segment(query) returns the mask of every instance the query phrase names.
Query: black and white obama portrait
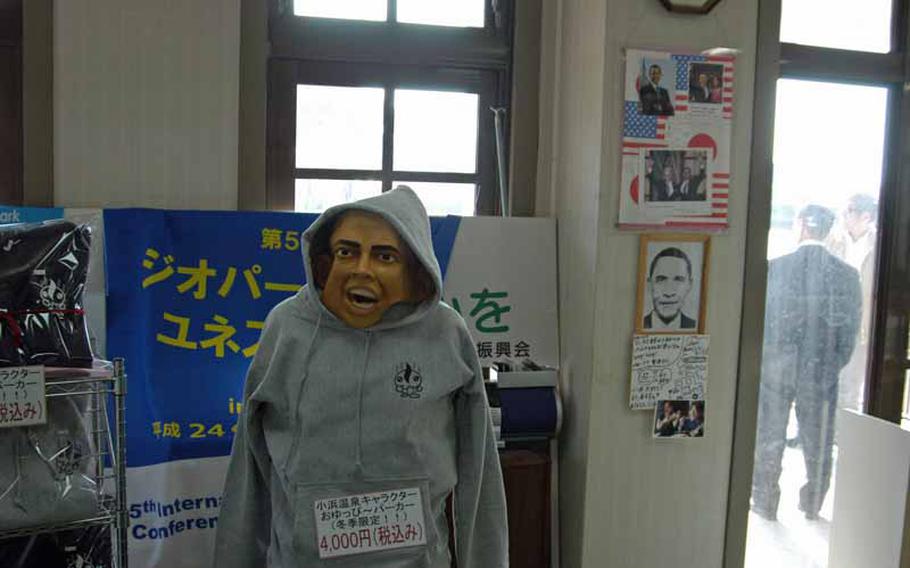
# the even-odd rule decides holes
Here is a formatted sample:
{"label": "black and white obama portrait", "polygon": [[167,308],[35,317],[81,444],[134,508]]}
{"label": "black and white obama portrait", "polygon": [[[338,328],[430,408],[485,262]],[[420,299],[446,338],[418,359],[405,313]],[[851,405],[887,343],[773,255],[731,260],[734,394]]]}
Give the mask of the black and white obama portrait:
{"label": "black and white obama portrait", "polygon": [[702,333],[705,307],[705,268],[709,247],[709,237],[701,235],[643,235],[639,267],[639,282],[636,330],[643,333]]}

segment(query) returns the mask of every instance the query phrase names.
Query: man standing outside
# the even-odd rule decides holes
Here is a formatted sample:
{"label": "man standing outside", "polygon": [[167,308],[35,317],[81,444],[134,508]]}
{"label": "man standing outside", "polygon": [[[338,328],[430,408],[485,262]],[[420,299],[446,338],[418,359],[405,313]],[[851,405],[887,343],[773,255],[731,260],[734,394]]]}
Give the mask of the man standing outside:
{"label": "man standing outside", "polygon": [[862,405],[871,323],[872,304],[877,238],[876,224],[878,211],[878,203],[872,196],[865,194],[856,194],[850,197],[841,219],[841,225],[837,231],[833,231],[827,242],[829,250],[839,258],[857,270],[859,274],[862,294],[862,317],[858,340],[852,356],[841,375],[839,406],[860,411]]}
{"label": "man standing outside", "polygon": [[659,85],[662,75],[662,71],[660,66],[656,64],[652,64],[649,68],[648,73],[648,82],[640,86],[639,93],[642,114],[649,115],[670,116],[674,115],[674,110],[673,105],[667,90]]}
{"label": "man standing outside", "polygon": [[779,480],[790,409],[794,403],[808,480],[800,490],[799,507],[810,521],[817,519],[830,483],[839,373],[852,355],[860,320],[860,288],[858,272],[826,250],[824,242],[834,222],[835,213],[820,205],[809,205],[798,213],[796,226],[799,236],[799,247],[795,252],[770,261],[768,272],[761,383],[752,491],[752,510],[764,518],[774,521],[780,496]]}
{"label": "man standing outside", "polygon": [[643,329],[655,331],[694,330],[697,326],[697,320],[683,313],[683,308],[693,285],[691,261],[683,251],[675,247],[670,247],[660,251],[654,258],[649,266],[648,285],[652,302],[652,309],[643,319]]}

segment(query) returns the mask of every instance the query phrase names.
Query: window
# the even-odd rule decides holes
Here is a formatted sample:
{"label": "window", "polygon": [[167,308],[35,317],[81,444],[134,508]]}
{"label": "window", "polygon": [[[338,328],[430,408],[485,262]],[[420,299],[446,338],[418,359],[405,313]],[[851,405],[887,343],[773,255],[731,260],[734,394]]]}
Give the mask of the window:
{"label": "window", "polygon": [[497,211],[496,163],[494,118],[491,107],[508,107],[511,58],[511,2],[491,0],[467,0],[456,2],[413,0],[295,0],[292,8],[279,1],[273,8],[270,23],[271,48],[268,93],[267,205],[273,209],[319,212],[332,205],[388,191],[398,184],[408,184],[419,194],[431,215],[491,214]]}
{"label": "window", "polygon": [[[859,411],[897,423],[910,424],[910,357],[908,327],[910,308],[906,299],[906,252],[910,238],[910,205],[907,176],[901,170],[910,133],[905,86],[910,77],[904,66],[910,19],[910,2],[874,0],[860,4],[843,0],[773,0],[761,5],[756,90],[756,134],[750,190],[750,228],[744,297],[765,296],[764,304],[744,305],[736,428],[725,561],[731,565],[814,567],[828,566],[829,540],[845,536],[830,529],[853,512],[835,504],[835,491],[849,499],[850,484],[837,485],[838,439],[846,439],[837,418],[839,409]],[[750,494],[748,520],[744,525],[739,495]],[[753,212],[771,212],[765,228]],[[760,384],[757,399],[752,398],[756,378]],[[754,334],[764,321],[763,337]]]}
{"label": "window", "polygon": [[[774,565],[810,568],[827,566],[829,531],[828,521],[833,519],[837,456],[835,409],[861,410],[864,402],[877,248],[888,91],[885,87],[779,78],[775,110],[771,228],[768,234],[768,271],[760,394],[746,560],[747,568]],[[843,270],[833,269],[834,258],[842,262]],[[812,278],[825,267],[825,279]],[[812,364],[821,356],[828,364]],[[850,144],[845,140],[863,140],[863,144]]]}
{"label": "window", "polygon": [[294,14],[300,16],[357,20],[378,21],[385,21],[387,17],[387,0],[296,0],[294,4]]}
{"label": "window", "polygon": [[891,50],[891,38],[892,0],[867,0],[863,2],[855,2],[851,0],[782,0],[782,7],[780,37],[781,42],[839,49],[886,53]]}

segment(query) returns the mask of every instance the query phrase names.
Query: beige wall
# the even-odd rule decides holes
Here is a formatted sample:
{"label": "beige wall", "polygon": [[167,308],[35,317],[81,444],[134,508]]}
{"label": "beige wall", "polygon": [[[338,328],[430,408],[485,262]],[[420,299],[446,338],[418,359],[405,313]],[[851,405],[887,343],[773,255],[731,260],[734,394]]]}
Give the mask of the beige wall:
{"label": "beige wall", "polygon": [[67,207],[138,206],[178,208],[233,209],[237,207],[237,164],[240,16],[240,0],[54,0],[54,204]]}
{"label": "beige wall", "polygon": [[[718,567],[722,565],[731,450],[746,224],[757,0],[725,0],[707,17],[668,14],[657,0],[560,0],[550,11],[543,36],[542,102],[553,111],[541,115],[541,148],[537,200],[539,213],[556,215],[559,225],[560,313],[563,385],[567,401],[567,425],[561,444],[561,511],[562,561],[565,568],[638,568],[648,566],[684,566]],[[736,106],[733,129],[730,232],[713,237],[706,331],[711,335],[706,439],[674,442],[651,440],[649,413],[628,410],[629,372],[639,235],[616,229],[618,200],[624,47],[646,47],[697,50],[720,46],[741,49],[736,75]]]}

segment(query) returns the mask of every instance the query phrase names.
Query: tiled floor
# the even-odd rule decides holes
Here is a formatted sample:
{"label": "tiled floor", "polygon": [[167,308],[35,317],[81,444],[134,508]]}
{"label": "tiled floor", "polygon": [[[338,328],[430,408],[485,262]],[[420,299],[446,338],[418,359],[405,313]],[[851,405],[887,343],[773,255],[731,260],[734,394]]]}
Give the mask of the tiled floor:
{"label": "tiled floor", "polygon": [[[797,507],[800,488],[805,481],[805,468],[801,448],[787,448],[782,462],[783,470],[780,483],[782,493],[776,522],[767,521],[750,511],[745,568],[826,568],[828,563],[828,538],[831,525],[835,481],[832,477],[831,485],[820,514],[821,519],[809,522]],[[836,469],[837,447],[834,451]]]}

